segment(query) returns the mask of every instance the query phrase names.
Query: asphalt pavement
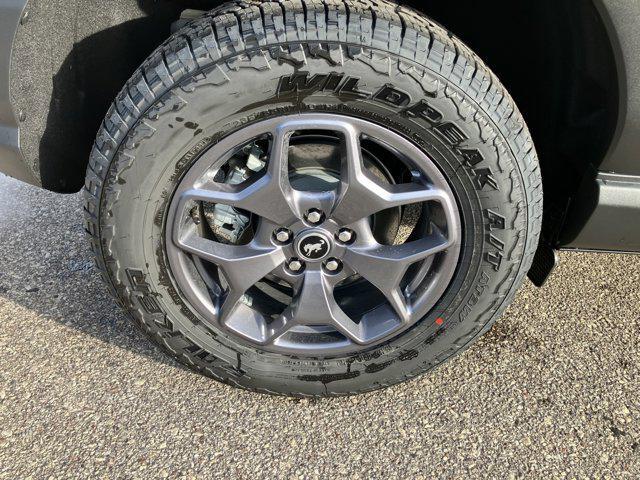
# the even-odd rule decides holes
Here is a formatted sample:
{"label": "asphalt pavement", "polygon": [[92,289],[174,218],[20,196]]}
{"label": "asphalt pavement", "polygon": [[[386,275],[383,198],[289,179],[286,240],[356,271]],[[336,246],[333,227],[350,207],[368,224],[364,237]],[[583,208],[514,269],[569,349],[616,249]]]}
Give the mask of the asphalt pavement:
{"label": "asphalt pavement", "polygon": [[160,352],[136,331],[108,294],[91,263],[83,232],[81,195],[54,195],[0,176],[0,479],[99,478],[455,478],[640,478],[640,257],[616,255],[562,254],[560,267],[543,290],[527,284],[492,330],[473,347],[432,374],[383,391],[355,397],[309,401],[258,395],[225,386],[186,370]]}

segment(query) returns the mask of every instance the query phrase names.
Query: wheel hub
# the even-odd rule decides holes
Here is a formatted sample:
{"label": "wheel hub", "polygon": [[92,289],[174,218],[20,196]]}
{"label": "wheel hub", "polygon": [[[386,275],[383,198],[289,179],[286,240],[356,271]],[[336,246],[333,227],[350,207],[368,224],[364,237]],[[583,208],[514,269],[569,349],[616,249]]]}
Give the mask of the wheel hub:
{"label": "wheel hub", "polygon": [[317,229],[316,229],[300,233],[295,242],[295,248],[299,256],[306,261],[311,262],[317,262],[322,260],[328,256],[332,248],[332,243],[328,235],[324,231]]}

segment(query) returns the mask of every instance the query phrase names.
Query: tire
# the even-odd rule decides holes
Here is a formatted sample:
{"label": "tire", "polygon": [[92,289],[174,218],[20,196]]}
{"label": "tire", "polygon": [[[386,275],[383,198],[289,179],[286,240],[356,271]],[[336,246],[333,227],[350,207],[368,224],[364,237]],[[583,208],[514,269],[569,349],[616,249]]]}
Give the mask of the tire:
{"label": "tire", "polygon": [[[459,40],[416,11],[382,0],[284,0],[277,2],[244,1],[224,4],[175,33],[144,62],[117,96],[98,133],[86,173],[86,226],[96,264],[111,292],[144,333],[170,355],[191,368],[219,381],[258,392],[299,396],[351,395],[393,385],[428,371],[467,347],[488,329],[509,304],[531,265],[538,241],[542,215],[542,186],[536,152],[525,122],[508,93],[492,72]],[[207,325],[177,287],[167,257],[165,231],[169,206],[179,184],[199,156],[217,142],[253,123],[280,116],[319,112],[356,118],[387,128],[429,154],[454,192],[462,224],[459,256],[452,279],[434,307],[423,318],[397,336],[356,353],[323,357],[274,353]]]}

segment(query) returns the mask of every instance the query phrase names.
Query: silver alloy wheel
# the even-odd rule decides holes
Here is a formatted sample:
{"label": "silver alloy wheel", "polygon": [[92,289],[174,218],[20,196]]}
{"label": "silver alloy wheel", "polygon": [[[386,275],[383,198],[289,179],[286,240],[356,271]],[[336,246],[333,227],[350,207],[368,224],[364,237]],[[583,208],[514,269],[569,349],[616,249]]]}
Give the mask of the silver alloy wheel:
{"label": "silver alloy wheel", "polygon": [[[445,178],[431,159],[410,141],[386,128],[360,119],[334,114],[301,114],[274,118],[249,125],[215,143],[192,166],[180,183],[170,204],[166,225],[166,247],[171,273],[178,289],[206,323],[218,331],[230,333],[266,351],[324,357],[353,353],[391,339],[423,318],[442,296],[454,275],[460,253],[461,225],[455,197]],[[341,167],[336,189],[328,191],[304,191],[295,189],[290,181],[289,166],[290,142],[292,135],[310,131],[332,132],[340,139]],[[199,202],[224,205],[249,212],[255,224],[253,238],[243,244],[228,244],[203,236],[199,230],[200,219],[193,216]],[[378,211],[419,204],[426,226],[421,233],[398,245],[380,243],[374,234],[371,219]],[[239,184],[215,182],[216,175],[232,156],[253,140],[267,137],[269,145],[266,167],[260,173]],[[396,162],[401,162],[411,173],[407,182],[387,183],[366,170],[361,144],[363,138],[381,145]],[[335,291],[338,287],[348,289],[352,279],[363,279],[378,290],[385,300],[355,319],[348,315],[336,300]],[[290,304],[277,314],[267,315],[253,304],[247,293],[267,276],[288,285],[293,292]],[[279,242],[273,232],[291,231],[292,242]],[[347,243],[338,240],[347,227],[354,240]],[[222,275],[209,274],[202,264],[215,266]],[[308,212],[321,212],[321,221],[317,215],[309,222]],[[287,267],[292,262],[301,267],[294,271]]]}

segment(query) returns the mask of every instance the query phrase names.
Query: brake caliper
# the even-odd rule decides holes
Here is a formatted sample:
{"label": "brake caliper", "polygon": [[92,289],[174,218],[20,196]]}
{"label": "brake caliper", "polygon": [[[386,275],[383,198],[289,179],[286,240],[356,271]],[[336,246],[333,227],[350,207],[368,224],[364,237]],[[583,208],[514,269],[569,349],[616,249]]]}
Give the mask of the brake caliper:
{"label": "brake caliper", "polygon": [[[231,206],[220,204],[203,203],[204,215],[208,224],[215,236],[218,242],[230,244],[239,244],[250,231],[251,227],[251,219],[249,213]],[[242,150],[249,155],[246,159],[233,159],[230,163],[231,167],[223,180],[223,183],[234,185],[240,184],[264,168],[265,164],[263,150],[255,142]]]}

